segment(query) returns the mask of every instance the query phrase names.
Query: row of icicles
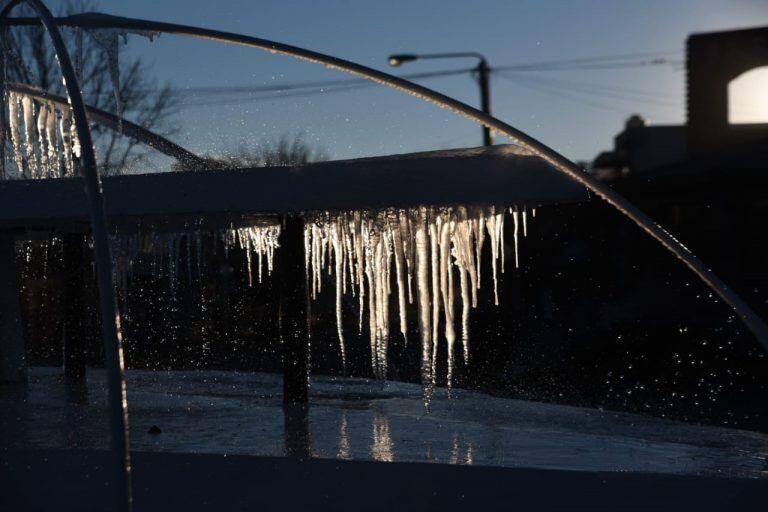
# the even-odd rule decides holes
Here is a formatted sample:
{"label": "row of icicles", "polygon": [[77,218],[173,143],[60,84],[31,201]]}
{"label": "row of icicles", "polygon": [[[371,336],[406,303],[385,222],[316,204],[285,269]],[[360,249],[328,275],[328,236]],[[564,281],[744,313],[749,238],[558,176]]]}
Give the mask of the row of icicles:
{"label": "row of icicles", "polygon": [[[179,279],[179,261],[185,252],[187,264],[188,282],[192,284],[194,268],[199,280],[203,278],[204,268],[203,233],[198,231],[173,232],[126,235],[115,235],[110,238],[110,242],[114,266],[115,282],[122,286],[123,290],[127,289],[130,273],[140,254],[151,255],[153,275],[166,275],[174,289]],[[280,226],[276,224],[265,226],[233,227],[219,231],[216,236],[223,244],[226,255],[233,247],[242,250],[246,253],[246,266],[248,285],[252,287],[254,280],[254,264],[259,284],[265,274],[271,275],[274,265],[274,254],[279,244]]]}
{"label": "row of icicles", "polygon": [[12,146],[13,157],[18,177],[30,179],[66,177],[74,175],[73,158],[80,158],[80,147],[70,107],[61,108],[51,102],[39,101],[28,95],[9,92],[6,98],[9,118],[8,129]]}
{"label": "row of icicles", "polygon": [[348,292],[357,297],[359,304],[358,331],[362,333],[366,315],[370,338],[371,365],[374,375],[382,380],[387,378],[387,356],[390,337],[390,296],[396,294],[398,329],[407,343],[407,306],[416,302],[422,351],[421,375],[426,401],[430,399],[436,380],[436,366],[441,336],[445,340],[447,361],[447,384],[450,390],[453,380],[457,321],[455,307],[458,297],[460,304],[460,337],[464,362],[469,360],[469,311],[477,306],[477,293],[482,283],[481,260],[484,243],[488,240],[491,256],[490,279],[493,283],[494,301],[498,306],[498,275],[505,267],[504,234],[505,212],[510,213],[513,223],[515,267],[519,266],[518,236],[527,236],[527,210],[513,207],[438,207],[314,213],[306,217],[304,238],[306,270],[310,294],[315,299],[323,286],[323,274],[327,272],[335,283],[337,332],[342,365],[347,365],[342,313],[342,296]]}
{"label": "row of icicles", "polygon": [[[436,381],[436,366],[442,340],[445,344],[447,364],[447,386],[451,388],[454,374],[456,341],[461,342],[461,355],[466,364],[470,356],[469,318],[471,309],[477,307],[478,291],[484,281],[492,282],[494,302],[498,305],[499,274],[505,269],[504,219],[511,216],[515,267],[519,266],[519,237],[527,235],[528,209],[490,206],[476,207],[459,206],[306,213],[304,235],[306,278],[311,297],[315,300],[322,291],[326,273],[334,284],[337,331],[342,364],[346,368],[345,335],[343,325],[343,296],[350,293],[359,303],[358,333],[368,326],[372,371],[377,378],[386,380],[389,341],[392,335],[390,324],[390,303],[397,304],[397,329],[407,344],[408,326],[407,307],[416,303],[421,349],[421,376],[426,400],[431,397]],[[178,281],[178,260],[185,249],[188,263],[197,260],[197,272],[202,279],[201,232],[121,236],[115,236],[112,243],[117,282],[126,287],[130,270],[139,253],[155,254],[157,274],[169,274],[172,285]],[[226,250],[237,248],[245,252],[248,286],[271,274],[280,236],[280,224],[227,228],[218,234]],[[484,277],[482,255],[486,240],[490,248],[490,276]],[[193,264],[187,265],[191,283]]]}

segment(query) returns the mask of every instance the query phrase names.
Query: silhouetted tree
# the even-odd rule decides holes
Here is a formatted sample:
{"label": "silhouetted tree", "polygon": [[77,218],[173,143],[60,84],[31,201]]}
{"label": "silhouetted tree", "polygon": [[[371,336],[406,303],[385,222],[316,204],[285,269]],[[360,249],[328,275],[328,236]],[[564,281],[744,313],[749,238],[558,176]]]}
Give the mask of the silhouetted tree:
{"label": "silhouetted tree", "polygon": [[[223,157],[216,155],[205,155],[211,169],[261,167],[300,165],[330,159],[327,153],[323,148],[310,146],[304,139],[303,135],[288,136],[284,134],[273,140],[267,140],[254,147],[241,146],[236,150]],[[187,170],[181,164],[176,164],[176,170]]]}

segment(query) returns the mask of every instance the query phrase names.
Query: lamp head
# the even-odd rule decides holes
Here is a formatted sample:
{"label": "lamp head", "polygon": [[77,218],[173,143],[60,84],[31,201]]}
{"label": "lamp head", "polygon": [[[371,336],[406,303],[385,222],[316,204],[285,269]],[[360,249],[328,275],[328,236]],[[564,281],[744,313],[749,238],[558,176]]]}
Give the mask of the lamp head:
{"label": "lamp head", "polygon": [[417,60],[419,56],[412,54],[394,54],[389,56],[388,60],[389,66],[397,67],[406,62]]}

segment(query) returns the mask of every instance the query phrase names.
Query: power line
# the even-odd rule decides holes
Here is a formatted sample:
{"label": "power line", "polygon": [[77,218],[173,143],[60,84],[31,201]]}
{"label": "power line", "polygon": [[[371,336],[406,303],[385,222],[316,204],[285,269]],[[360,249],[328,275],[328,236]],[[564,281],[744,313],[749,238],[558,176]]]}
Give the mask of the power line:
{"label": "power line", "polygon": [[[368,84],[375,85],[377,84],[366,79],[359,78],[357,79],[342,79],[322,81],[311,81],[259,86],[251,85],[229,86],[210,86],[187,88],[178,90],[183,94],[196,95],[241,94],[260,92],[273,92],[288,91],[302,89],[320,89],[342,85]],[[416,73],[401,75],[400,78],[411,79],[422,79],[463,74],[471,72],[475,68],[463,68],[456,69]]]}
{"label": "power line", "polygon": [[[507,71],[563,71],[586,70],[604,70],[653,66],[677,66],[683,61],[675,61],[657,56],[667,55],[673,52],[653,52],[610,55],[594,57],[533,62],[492,67],[490,72]],[[209,86],[193,87],[177,90],[181,94],[193,96],[240,94],[264,92],[276,92],[306,89],[323,89],[340,85],[371,84],[367,79],[340,79],[335,80],[298,82],[268,85]],[[474,68],[458,69],[400,75],[406,79],[419,79],[462,74],[472,72]],[[143,92],[153,92],[149,88]],[[640,56],[644,60],[637,60]]]}
{"label": "power line", "polygon": [[[375,86],[379,84],[363,79],[347,79],[345,80],[336,80],[279,84],[267,86],[203,87],[190,91],[192,96],[198,95],[229,96],[229,98],[183,102],[183,105],[192,107],[217,106],[293,98],[346,91]],[[653,99],[654,93],[643,91],[624,89],[610,90],[608,85],[560,81],[568,85],[569,89],[583,89],[588,88],[603,89],[602,95],[668,106],[680,105],[669,100]],[[402,78],[417,79],[428,79],[470,73],[474,68],[459,69],[403,75]],[[504,73],[509,67],[504,66],[494,68],[490,71],[498,76],[505,77]],[[557,79],[538,77],[524,77],[530,81],[548,81],[557,82]],[[601,69],[607,69],[607,65],[626,67],[631,64],[615,62],[610,64],[603,64]],[[557,88],[558,84],[542,82],[546,86]],[[260,92],[275,92],[275,94],[253,94]],[[645,62],[637,62],[633,65],[649,65]],[[527,67],[525,71],[540,71]],[[646,96],[639,99],[632,96]],[[662,65],[659,60],[654,65]],[[669,64],[666,60],[662,64]],[[506,75],[507,80],[511,77]]]}
{"label": "power line", "polygon": [[667,95],[632,89],[592,83],[531,76],[522,76],[503,72],[499,72],[498,77],[515,82],[523,81],[565,91],[584,95],[614,98],[622,100],[651,104],[667,107],[680,107],[682,103],[673,99]]}
{"label": "power line", "polygon": [[[308,90],[300,90],[305,87],[292,87],[286,92],[280,92],[273,94],[266,94],[225,98],[209,100],[182,102],[182,105],[191,107],[200,106],[220,106],[232,104],[238,104],[268,100],[284,99],[348,91],[378,86],[380,84],[364,79],[345,80],[322,82],[324,85],[318,86],[321,82],[315,82],[313,87],[307,87]],[[428,79],[469,73],[473,69],[460,69],[439,72],[421,73],[416,76],[411,75],[411,78],[417,78]],[[285,89],[275,89],[280,91]]]}
{"label": "power line", "polygon": [[[617,54],[579,58],[563,59],[544,61],[535,61],[527,63],[522,63],[510,65],[496,66],[492,69],[501,70],[519,70],[570,69],[569,66],[592,65],[615,65],[626,64],[628,60],[636,64],[647,65],[652,62],[656,65],[661,64],[668,64],[667,59],[662,56],[675,55],[679,55],[679,51],[668,50],[668,51],[633,53]],[[639,61],[635,59],[644,59]]]}
{"label": "power line", "polygon": [[550,86],[545,86],[513,80],[505,77],[508,80],[515,85],[529,89],[538,92],[551,95],[596,108],[613,112],[617,112],[620,111],[613,106],[587,99],[556,89],[554,89]]}

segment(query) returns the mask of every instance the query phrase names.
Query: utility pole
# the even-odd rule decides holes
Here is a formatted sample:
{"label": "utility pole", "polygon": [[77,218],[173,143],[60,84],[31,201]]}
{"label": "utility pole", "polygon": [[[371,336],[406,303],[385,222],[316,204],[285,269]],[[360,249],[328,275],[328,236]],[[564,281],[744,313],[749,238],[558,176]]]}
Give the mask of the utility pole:
{"label": "utility pole", "polygon": [[[480,96],[481,110],[486,114],[491,115],[490,100],[490,73],[491,69],[483,55],[476,52],[453,52],[451,53],[415,54],[394,54],[389,56],[388,61],[391,66],[397,67],[404,63],[418,60],[429,59],[462,58],[474,58],[479,60],[478,64],[474,71],[477,75],[478,83],[480,90]],[[490,146],[493,144],[490,130],[487,126],[482,126],[483,146]]]}

